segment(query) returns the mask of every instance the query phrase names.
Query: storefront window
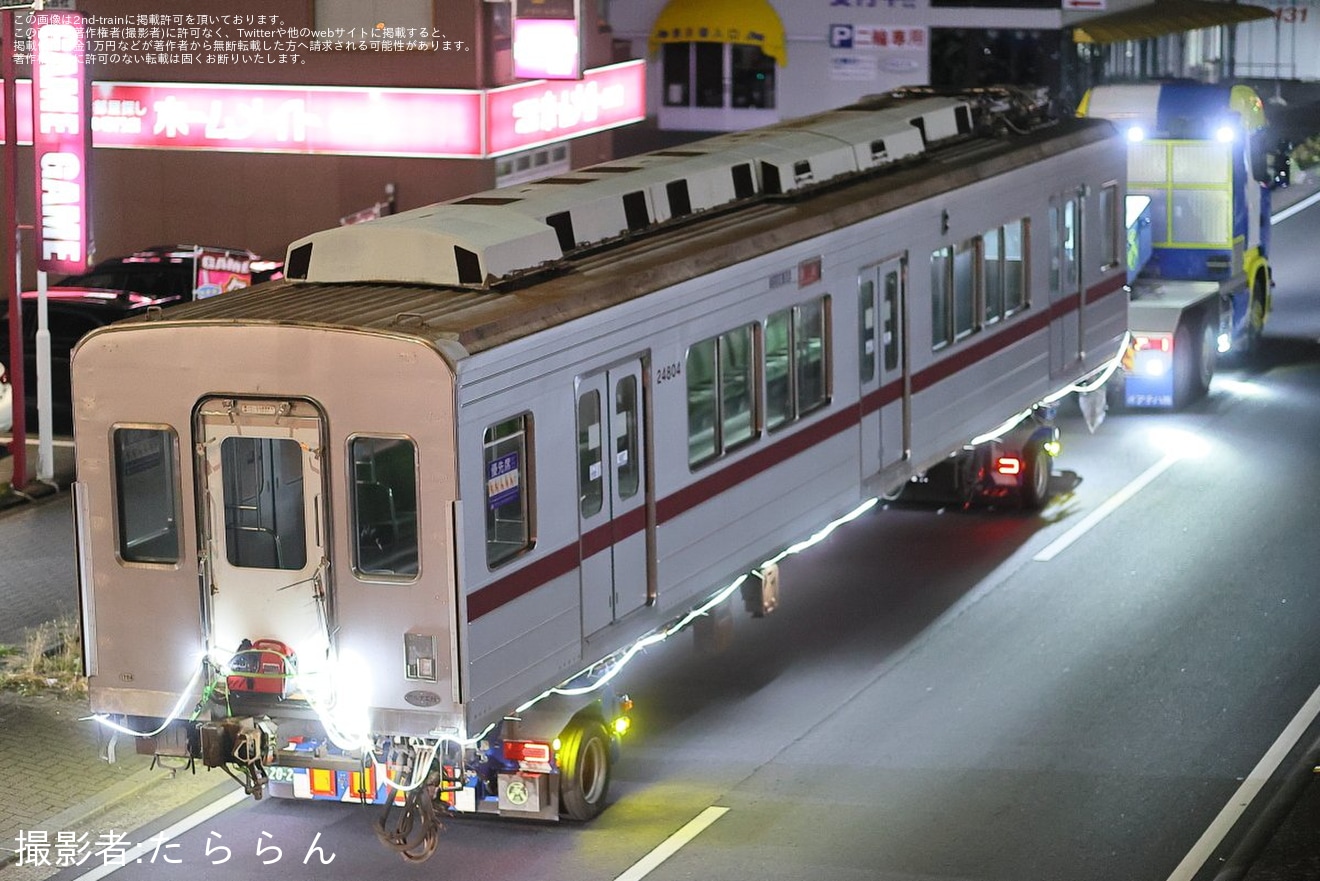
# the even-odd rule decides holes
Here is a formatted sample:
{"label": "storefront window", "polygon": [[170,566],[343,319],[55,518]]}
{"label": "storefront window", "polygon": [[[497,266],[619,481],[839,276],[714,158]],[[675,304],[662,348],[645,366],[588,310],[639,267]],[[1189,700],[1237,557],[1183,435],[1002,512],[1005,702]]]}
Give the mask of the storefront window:
{"label": "storefront window", "polygon": [[747,45],[732,45],[731,49],[732,71],[732,86],[731,103],[734,108],[774,109],[775,105],[775,61],[758,47]]}
{"label": "storefront window", "polygon": [[[775,109],[775,58],[765,54],[759,46],[703,42],[664,44],[662,55],[663,105],[669,107],[728,108],[741,109]],[[730,86],[727,95],[725,89],[726,80]]]}

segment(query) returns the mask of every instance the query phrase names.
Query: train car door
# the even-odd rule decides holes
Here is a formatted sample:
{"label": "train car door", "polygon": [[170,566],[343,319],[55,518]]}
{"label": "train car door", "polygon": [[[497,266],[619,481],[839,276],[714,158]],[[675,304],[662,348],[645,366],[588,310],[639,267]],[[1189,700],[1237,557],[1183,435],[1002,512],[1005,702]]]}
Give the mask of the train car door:
{"label": "train car door", "polygon": [[[323,420],[316,407],[305,401],[210,398],[199,406],[196,425],[203,586],[207,597],[210,646],[219,653],[236,652],[244,641],[272,640],[293,650],[300,675],[316,671],[324,662],[329,645],[328,595]],[[278,677],[255,680],[272,692],[284,685]]]}
{"label": "train car door", "polygon": [[645,459],[646,413],[643,397],[642,360],[634,360],[577,380],[576,412],[581,570],[582,633],[587,637],[644,605],[648,597],[647,547],[648,543],[647,495],[649,491]]}
{"label": "train car door", "polygon": [[863,459],[863,479],[906,461],[910,451],[911,395],[906,348],[906,258],[899,256],[863,269],[859,276],[859,332]]}

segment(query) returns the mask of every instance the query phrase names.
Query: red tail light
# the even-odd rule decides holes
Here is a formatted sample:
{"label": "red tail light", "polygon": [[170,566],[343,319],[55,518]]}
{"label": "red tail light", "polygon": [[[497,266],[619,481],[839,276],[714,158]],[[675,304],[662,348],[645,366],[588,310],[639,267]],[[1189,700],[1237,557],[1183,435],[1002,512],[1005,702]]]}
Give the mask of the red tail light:
{"label": "red tail light", "polygon": [[1135,351],[1146,351],[1155,350],[1163,352],[1171,352],[1173,345],[1173,335],[1166,333],[1159,333],[1155,334],[1134,334],[1132,345]]}
{"label": "red tail light", "polygon": [[541,742],[527,741],[504,741],[504,755],[506,759],[523,763],[541,765],[550,764],[552,751],[550,744]]}
{"label": "red tail light", "polygon": [[997,474],[1013,476],[1019,475],[1022,471],[1022,461],[1019,457],[1013,456],[1001,456],[995,460],[995,470]]}

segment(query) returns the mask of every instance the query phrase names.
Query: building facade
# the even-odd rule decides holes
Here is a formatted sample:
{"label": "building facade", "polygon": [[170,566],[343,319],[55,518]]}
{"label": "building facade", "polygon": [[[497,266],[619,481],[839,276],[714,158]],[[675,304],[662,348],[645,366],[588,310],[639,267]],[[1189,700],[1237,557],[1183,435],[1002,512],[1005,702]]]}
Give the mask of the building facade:
{"label": "building facade", "polygon": [[[644,62],[622,56],[596,6],[583,2],[577,16],[580,79],[530,78],[516,70],[514,5],[473,0],[229,0],[223,3],[191,0],[75,0],[85,28],[85,63],[91,82],[90,223],[94,259],[126,254],[152,245],[187,242],[245,248],[282,259],[287,243],[309,232],[613,158],[613,129],[644,117]],[[26,13],[16,13],[19,221],[30,226],[33,215],[30,91],[32,40]],[[24,243],[24,283],[31,285],[31,247]],[[68,0],[47,0],[46,11],[76,5]]]}
{"label": "building facade", "polygon": [[649,59],[648,108],[662,129],[736,130],[846,104],[863,96],[907,85],[970,86],[1006,83],[1046,87],[1063,113],[1075,106],[1085,89],[1099,82],[1178,76],[1214,80],[1231,74],[1235,31],[1241,22],[1275,18],[1271,9],[1215,0],[807,0],[613,0],[607,12],[616,36],[629,42],[631,54]]}

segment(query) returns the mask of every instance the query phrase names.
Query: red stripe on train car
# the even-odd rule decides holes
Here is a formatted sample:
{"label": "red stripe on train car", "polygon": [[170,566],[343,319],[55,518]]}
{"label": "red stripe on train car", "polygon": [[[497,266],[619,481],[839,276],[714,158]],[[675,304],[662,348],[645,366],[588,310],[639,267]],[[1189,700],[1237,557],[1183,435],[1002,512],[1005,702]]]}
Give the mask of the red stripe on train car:
{"label": "red stripe on train car", "polygon": [[[868,414],[901,396],[901,382],[893,382],[867,396],[860,407],[848,407],[808,425],[747,457],[735,461],[657,502],[657,523],[667,522],[762,472],[858,424],[862,414]],[[470,623],[550,581],[578,568],[580,561],[645,528],[644,508],[638,508],[583,535],[580,543],[570,544],[470,594],[466,612]],[[913,392],[928,388],[937,382],[1049,326],[1050,322],[1079,309],[1080,298],[1074,295],[1014,323],[1011,327],[991,336],[912,376]],[[1088,290],[1088,306],[1124,287],[1123,277],[1119,275]]]}

